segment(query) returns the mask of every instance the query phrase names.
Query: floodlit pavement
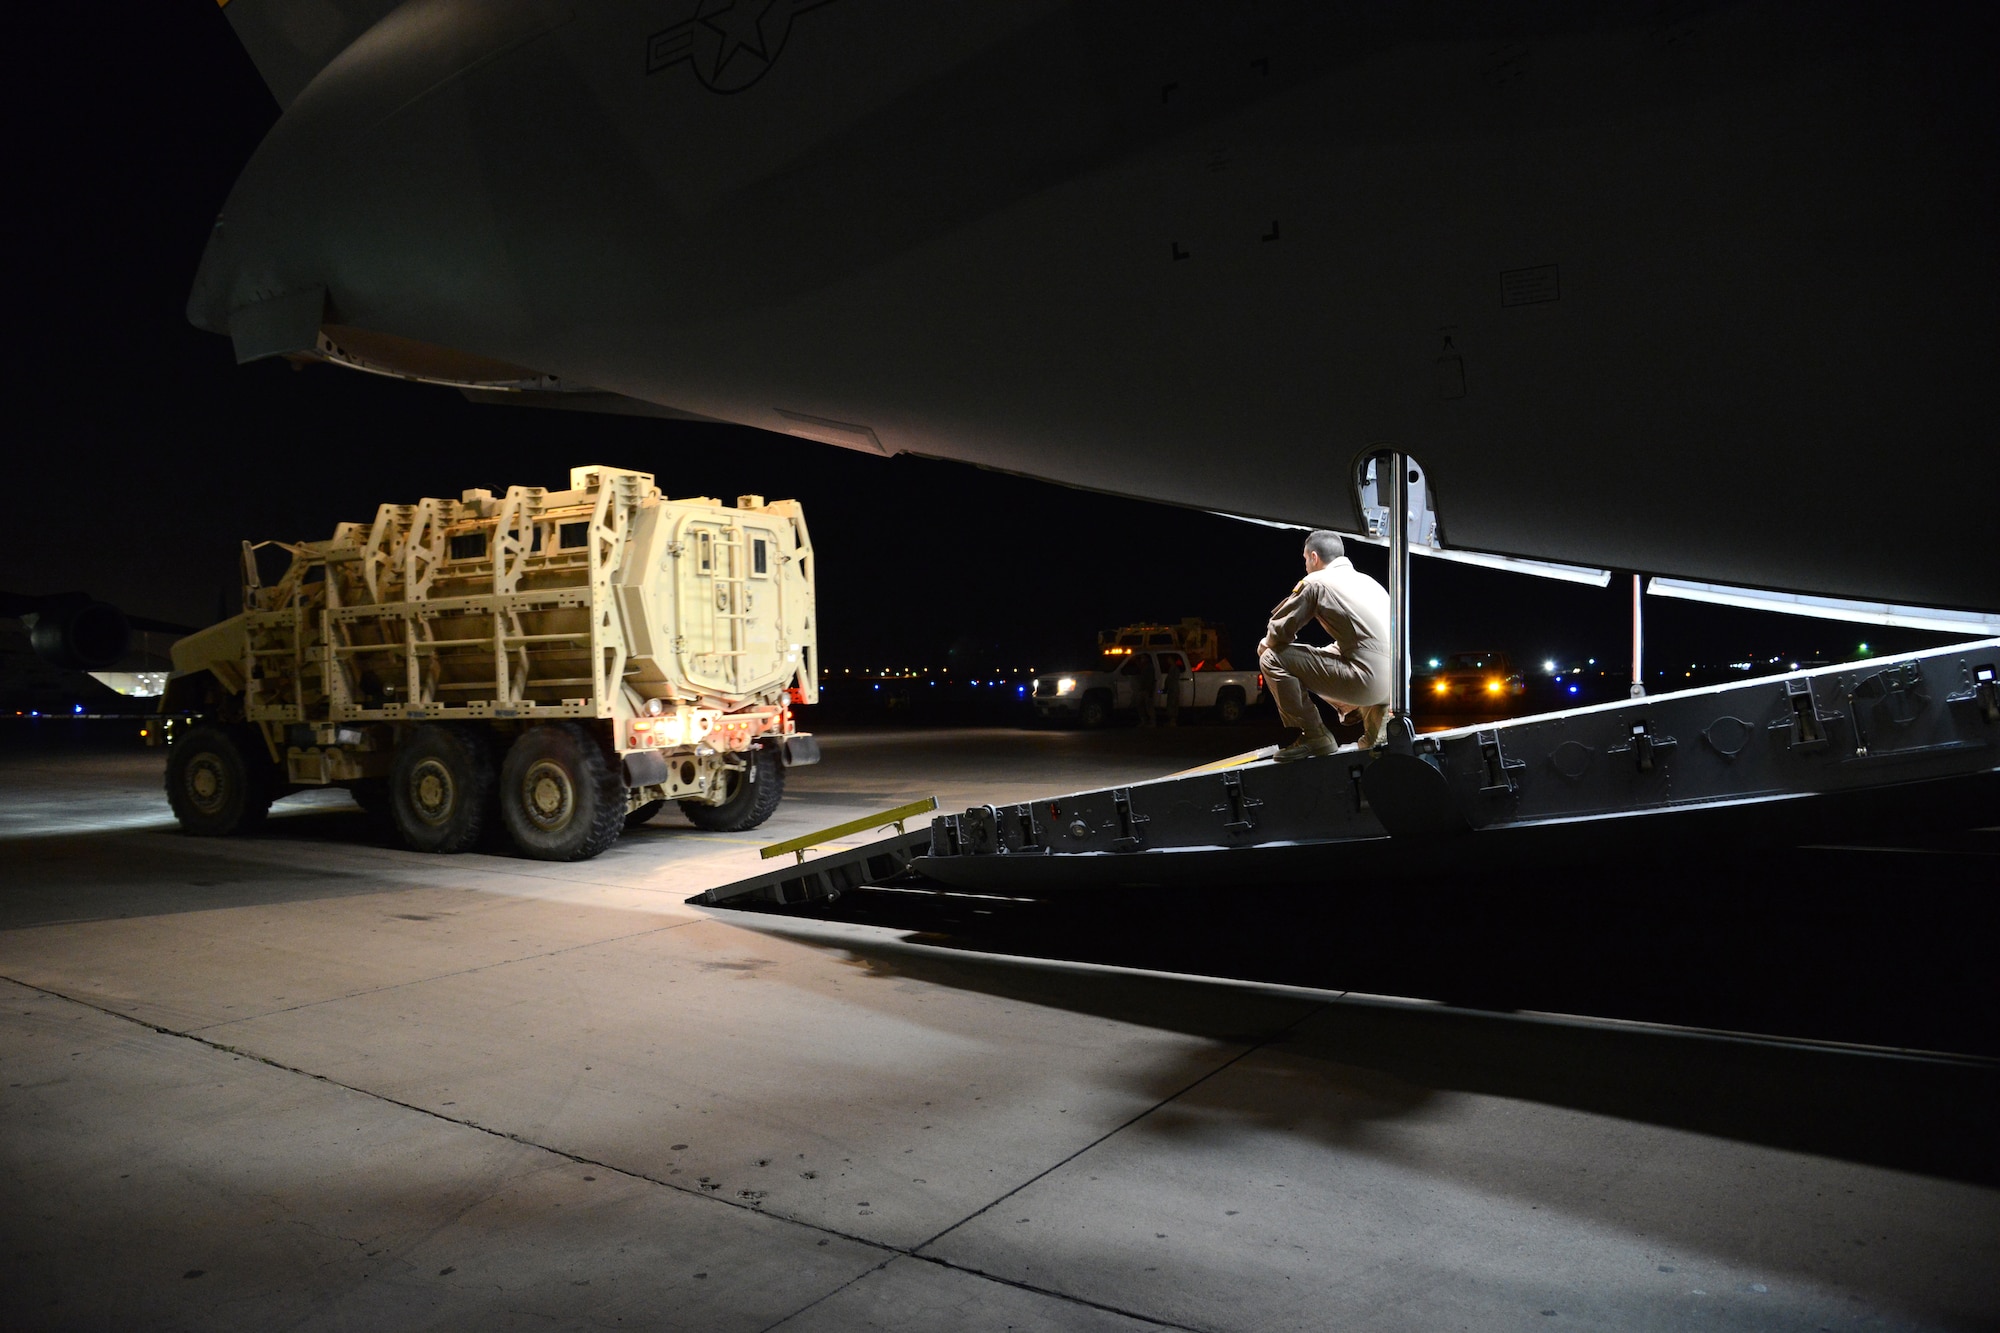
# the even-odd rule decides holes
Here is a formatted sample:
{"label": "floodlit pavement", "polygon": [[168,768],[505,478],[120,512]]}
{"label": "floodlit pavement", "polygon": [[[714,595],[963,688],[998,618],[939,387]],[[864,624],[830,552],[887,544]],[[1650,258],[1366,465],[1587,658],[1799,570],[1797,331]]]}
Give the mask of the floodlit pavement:
{"label": "floodlit pavement", "polygon": [[1178,733],[918,732],[835,735],[768,827],[746,836],[700,834],[667,815],[592,862],[560,867],[490,855],[431,858],[380,845],[338,792],[287,801],[258,838],[198,841],[176,833],[158,790],[159,754],[42,748],[0,757],[0,1319],[7,1328],[636,1327],[692,1330],[1764,1329],[1972,1328],[2000,1321],[2000,1196],[1983,1170],[1903,1170],[1894,1151],[1803,1151],[1763,1110],[1791,1095],[1804,1122],[1844,1097],[1877,1108],[1904,1095],[1976,1118],[1991,1108],[1992,1064],[1529,1016],[949,948],[902,929],[688,908],[686,896],[758,870],[757,846],[934,792],[947,809],[1156,775],[1269,738],[1195,727]]}

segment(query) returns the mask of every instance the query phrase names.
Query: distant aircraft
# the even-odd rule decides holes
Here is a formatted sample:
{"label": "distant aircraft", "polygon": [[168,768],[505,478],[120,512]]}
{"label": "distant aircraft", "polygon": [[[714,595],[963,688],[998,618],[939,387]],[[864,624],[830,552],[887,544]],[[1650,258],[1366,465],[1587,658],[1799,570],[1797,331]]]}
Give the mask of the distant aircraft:
{"label": "distant aircraft", "polygon": [[0,591],[0,621],[18,621],[26,639],[25,648],[17,648],[7,627],[0,622],[0,696],[10,709],[26,700],[47,700],[95,690],[80,683],[84,673],[115,694],[147,700],[161,694],[171,666],[166,651],[171,641],[192,631],[189,626],[132,615],[81,590],[55,594],[23,594]]}
{"label": "distant aircraft", "polygon": [[[20,620],[36,656],[53,667],[75,670],[95,670],[111,667],[128,653],[133,622],[115,606],[82,592],[42,595],[0,592],[0,617]],[[150,622],[146,625],[170,628],[159,622]],[[185,627],[173,626],[179,632],[186,632]]]}
{"label": "distant aircraft", "polygon": [[2000,293],[2000,109],[1990,22],[1981,7],[1784,0],[1387,5],[1301,0],[625,0],[226,0],[227,16],[285,110],[217,218],[189,303],[193,322],[233,338],[239,359],[285,354],[451,385],[480,400],[732,421],[884,455],[911,452],[1206,510],[1363,532],[1358,487],[1370,455],[1396,448],[1420,463],[1447,547],[1806,594],[2000,612],[1993,450]]}

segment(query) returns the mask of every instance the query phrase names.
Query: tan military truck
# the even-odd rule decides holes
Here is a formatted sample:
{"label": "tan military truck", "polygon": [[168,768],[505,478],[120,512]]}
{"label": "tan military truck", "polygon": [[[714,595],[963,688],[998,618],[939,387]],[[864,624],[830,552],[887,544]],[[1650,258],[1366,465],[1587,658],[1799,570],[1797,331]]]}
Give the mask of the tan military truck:
{"label": "tan military truck", "polygon": [[595,466],[572,469],[569,490],[522,487],[380,507],[372,523],[344,523],[324,542],[244,544],[244,612],[176,643],[162,712],[199,714],[193,726],[178,726],[168,754],[166,789],[179,823],[192,834],[232,834],[260,821],[275,798],[302,787],[345,786],[363,808],[389,818],[412,849],[452,853],[474,847],[497,820],[521,854],[550,861],[590,858],[673,800],[698,828],[739,831],[763,823],[782,797],[786,768],[818,760],[817,741],[794,728],[791,705],[818,701],[813,553],[799,504],[742,495],[732,508],[713,498],[665,499],[649,474]]}

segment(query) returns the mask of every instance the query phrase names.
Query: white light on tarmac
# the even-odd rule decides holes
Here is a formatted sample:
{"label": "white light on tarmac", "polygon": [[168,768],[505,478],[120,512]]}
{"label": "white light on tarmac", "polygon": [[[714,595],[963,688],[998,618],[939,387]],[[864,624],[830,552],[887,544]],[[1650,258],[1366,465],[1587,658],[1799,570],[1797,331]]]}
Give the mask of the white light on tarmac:
{"label": "white light on tarmac", "polygon": [[168,675],[165,671],[107,672],[87,673],[105,686],[122,695],[135,698],[155,698],[163,694]]}

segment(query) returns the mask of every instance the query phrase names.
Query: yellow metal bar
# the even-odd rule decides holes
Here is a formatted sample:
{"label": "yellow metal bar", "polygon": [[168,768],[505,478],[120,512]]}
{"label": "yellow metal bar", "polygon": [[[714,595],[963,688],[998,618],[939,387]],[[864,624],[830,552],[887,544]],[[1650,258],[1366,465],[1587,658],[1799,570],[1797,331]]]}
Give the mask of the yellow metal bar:
{"label": "yellow metal bar", "polygon": [[1165,775],[1171,777],[1182,777],[1222,771],[1271,758],[1279,747],[1272,745]]}
{"label": "yellow metal bar", "polygon": [[900,833],[904,820],[935,811],[938,807],[937,797],[931,796],[918,801],[820,830],[760,849],[762,859],[770,859],[794,852],[802,862],[805,851],[819,844],[852,834],[872,830],[894,823]]}

